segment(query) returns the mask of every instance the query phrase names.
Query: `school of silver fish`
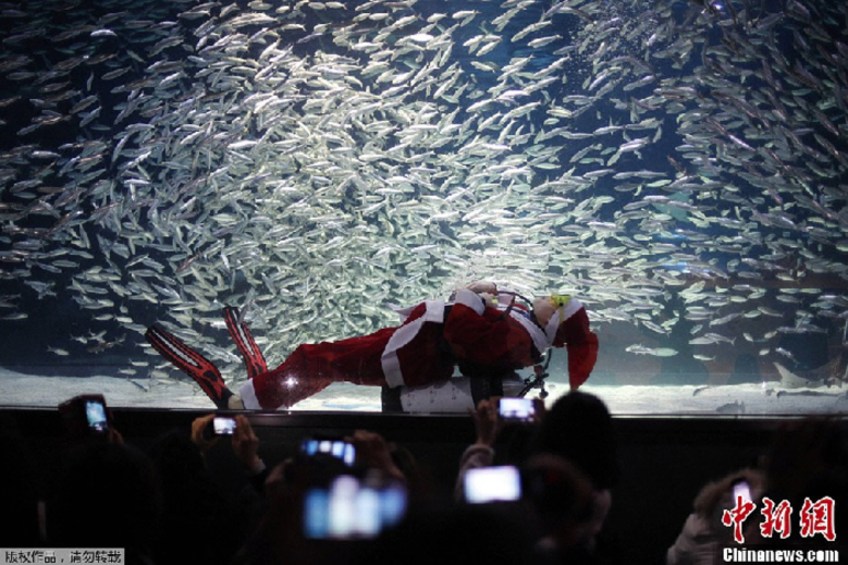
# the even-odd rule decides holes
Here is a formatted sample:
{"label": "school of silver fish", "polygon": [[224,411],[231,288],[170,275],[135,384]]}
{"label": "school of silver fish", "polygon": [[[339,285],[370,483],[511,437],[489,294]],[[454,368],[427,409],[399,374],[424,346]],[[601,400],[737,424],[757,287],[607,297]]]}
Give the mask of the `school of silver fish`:
{"label": "school of silver fish", "polygon": [[[413,304],[479,278],[506,282],[523,293],[568,292],[582,297],[599,332],[607,322],[628,322],[644,330],[645,342],[629,344],[627,353],[666,357],[687,353],[708,361],[721,346],[749,344],[762,355],[786,362],[777,342],[785,333],[843,331],[848,315],[848,207],[848,3],[827,1],[525,0],[442,2],[415,0],[234,2],[45,0],[41,2],[0,2],[0,121],[0,277],[0,317],[7,328],[27,316],[26,300],[73,300],[92,315],[90,334],[71,336],[92,349],[125,339],[144,347],[144,328],[157,319],[222,365],[229,381],[241,379],[235,350],[221,339],[221,306],[239,305],[270,361],[279,361],[299,343],[366,333],[398,320],[387,306]],[[127,375],[173,378],[156,356],[126,367]],[[682,320],[689,325],[685,345],[663,341]]]}

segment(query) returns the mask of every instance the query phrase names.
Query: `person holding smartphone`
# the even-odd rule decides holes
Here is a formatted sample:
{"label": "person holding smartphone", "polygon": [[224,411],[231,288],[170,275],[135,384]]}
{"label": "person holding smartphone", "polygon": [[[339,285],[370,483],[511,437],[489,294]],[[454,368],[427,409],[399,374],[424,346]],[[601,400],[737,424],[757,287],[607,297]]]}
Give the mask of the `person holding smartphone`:
{"label": "person holding smartphone", "polygon": [[722,510],[733,508],[738,495],[745,500],[758,500],[765,490],[765,476],[759,469],[745,468],[733,472],[717,480],[704,485],[693,502],[693,508],[673,544],[666,550],[666,565],[699,564],[715,563],[721,547],[733,546],[732,529],[721,524]]}
{"label": "person holding smartphone", "polygon": [[101,394],[82,394],[69,399],[59,404],[58,411],[62,419],[65,433],[65,439],[74,442],[103,442],[121,444],[125,441],[121,434],[115,426],[112,417],[111,411],[107,405],[105,397]]}
{"label": "person holding smartphone", "polygon": [[[258,454],[260,442],[247,417],[242,414],[231,415],[216,413],[211,413],[197,418],[192,422],[191,431],[191,440],[204,452],[209,449],[223,437],[229,437],[232,448],[236,457],[243,465],[249,476],[254,487],[261,493],[264,489],[264,483],[268,473],[267,466]],[[216,433],[215,419],[222,420],[217,429]]]}
{"label": "person holding smartphone", "polygon": [[527,406],[532,408],[532,415],[528,417],[514,418],[509,416],[514,412],[512,408],[502,408],[501,397],[492,397],[480,401],[471,413],[476,433],[476,441],[465,449],[460,459],[459,468],[454,494],[457,501],[465,498],[464,487],[466,474],[471,470],[491,466],[495,463],[496,457],[495,446],[506,427],[512,432],[506,447],[506,452],[502,458],[506,464],[520,464],[526,455],[535,426],[541,421],[544,413],[544,405],[539,399],[508,399],[526,401]]}

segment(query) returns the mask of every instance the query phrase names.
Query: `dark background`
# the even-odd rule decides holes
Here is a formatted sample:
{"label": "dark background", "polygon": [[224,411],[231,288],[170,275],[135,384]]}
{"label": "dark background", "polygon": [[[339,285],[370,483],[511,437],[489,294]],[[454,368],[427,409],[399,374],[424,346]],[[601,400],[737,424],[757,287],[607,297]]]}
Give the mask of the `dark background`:
{"label": "dark background", "polygon": [[[757,458],[766,451],[781,427],[798,420],[782,418],[637,418],[615,417],[614,421],[622,479],[613,491],[613,502],[608,524],[627,552],[630,562],[640,564],[663,563],[665,551],[674,541],[691,509],[693,499],[704,484],[742,467],[754,464]],[[475,439],[472,419],[462,416],[423,416],[376,414],[251,412],[246,414],[260,439],[260,454],[269,465],[275,464],[294,452],[303,437],[320,434],[343,435],[358,429],[372,430],[410,450],[423,470],[438,488],[449,494],[453,486],[461,453]],[[112,409],[114,422],[128,443],[145,449],[162,434],[176,428],[188,430],[193,419],[206,413],[198,411],[131,409]],[[30,443],[43,469],[49,469],[58,453],[62,436],[62,423],[57,411],[44,409],[4,409],[0,415],[14,419]],[[224,486],[237,488],[246,480],[243,471],[233,457],[229,445],[221,441],[208,454],[209,465]],[[842,423],[848,431],[848,421]]]}

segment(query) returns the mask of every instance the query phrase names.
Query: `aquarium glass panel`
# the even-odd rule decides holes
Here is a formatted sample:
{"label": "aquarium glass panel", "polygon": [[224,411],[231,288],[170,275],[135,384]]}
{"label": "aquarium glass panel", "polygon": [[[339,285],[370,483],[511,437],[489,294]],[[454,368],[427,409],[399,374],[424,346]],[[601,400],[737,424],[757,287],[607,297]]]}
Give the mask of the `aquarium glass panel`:
{"label": "aquarium glass panel", "polygon": [[[0,404],[49,407],[77,394],[102,392],[111,406],[213,409],[204,390],[151,346],[144,333],[155,323],[203,357],[186,354],[186,364],[209,363],[235,393],[264,368],[258,356],[246,366],[225,322],[225,307],[248,349],[251,335],[270,370],[281,364],[300,344],[341,340],[401,324],[400,310],[426,300],[449,300],[454,289],[485,279],[527,298],[564,293],[584,303],[601,350],[585,389],[602,396],[614,414],[781,415],[845,412],[848,316],[848,3],[805,0],[555,0],[113,1],[4,2],[0,58]],[[313,383],[314,393],[291,409],[381,411],[385,389],[350,383]],[[566,351],[557,349],[536,383],[533,368],[520,369],[509,385],[550,402],[569,389]],[[453,379],[416,392],[416,411],[460,411],[473,386]],[[279,386],[304,386],[292,378]]]}

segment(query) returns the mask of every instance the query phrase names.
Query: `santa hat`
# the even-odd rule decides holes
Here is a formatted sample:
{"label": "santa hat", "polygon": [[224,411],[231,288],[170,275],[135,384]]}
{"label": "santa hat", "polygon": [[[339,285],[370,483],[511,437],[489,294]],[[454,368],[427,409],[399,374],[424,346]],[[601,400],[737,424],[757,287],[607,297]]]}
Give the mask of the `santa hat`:
{"label": "santa hat", "polygon": [[552,316],[545,328],[545,333],[550,344],[555,347],[566,347],[568,354],[568,360],[569,382],[572,389],[576,389],[588,379],[597,359],[598,349],[598,338],[590,329],[588,316],[585,307],[578,299],[565,295],[560,295],[552,297],[559,306]]}

